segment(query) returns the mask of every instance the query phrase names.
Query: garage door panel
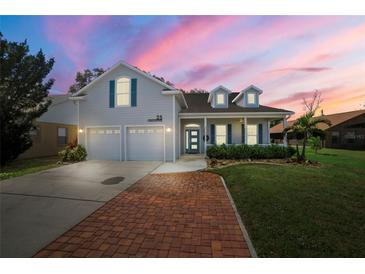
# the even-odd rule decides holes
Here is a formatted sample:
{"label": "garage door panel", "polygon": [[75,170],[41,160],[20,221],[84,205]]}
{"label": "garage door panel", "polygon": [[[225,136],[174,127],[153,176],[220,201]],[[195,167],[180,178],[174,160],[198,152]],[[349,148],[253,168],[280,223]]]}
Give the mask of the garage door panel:
{"label": "garage door panel", "polygon": [[127,159],[136,161],[141,160],[153,160],[164,161],[164,134],[163,127],[127,127]]}
{"label": "garage door panel", "polygon": [[99,128],[89,128],[87,131],[87,147],[88,159],[103,160],[120,160],[120,154],[121,136],[120,129],[115,127],[101,127]]}

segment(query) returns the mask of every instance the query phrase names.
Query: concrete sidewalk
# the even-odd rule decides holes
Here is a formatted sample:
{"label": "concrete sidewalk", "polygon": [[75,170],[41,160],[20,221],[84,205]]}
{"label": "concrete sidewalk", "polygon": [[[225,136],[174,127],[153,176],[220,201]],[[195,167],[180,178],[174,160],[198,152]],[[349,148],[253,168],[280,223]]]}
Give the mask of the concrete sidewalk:
{"label": "concrete sidewalk", "polygon": [[204,155],[199,154],[197,155],[182,155],[179,160],[178,160],[174,163],[164,163],[152,172],[152,174],[174,173],[183,172],[189,172],[201,170],[206,168],[207,167],[207,163],[205,159],[204,160]]}

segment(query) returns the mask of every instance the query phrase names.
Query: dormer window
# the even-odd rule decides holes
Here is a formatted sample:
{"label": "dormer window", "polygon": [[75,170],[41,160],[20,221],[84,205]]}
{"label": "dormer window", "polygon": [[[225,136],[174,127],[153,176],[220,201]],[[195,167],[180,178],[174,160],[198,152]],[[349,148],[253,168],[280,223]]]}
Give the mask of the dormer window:
{"label": "dormer window", "polygon": [[130,79],[125,77],[124,77],[117,79],[116,88],[116,105],[119,106],[130,106],[131,97],[130,94],[131,88]]}
{"label": "dormer window", "polygon": [[217,93],[216,96],[216,104],[219,105],[224,105],[225,103],[225,95],[222,93]]}
{"label": "dormer window", "polygon": [[256,104],[256,94],[254,93],[247,93],[247,104]]}

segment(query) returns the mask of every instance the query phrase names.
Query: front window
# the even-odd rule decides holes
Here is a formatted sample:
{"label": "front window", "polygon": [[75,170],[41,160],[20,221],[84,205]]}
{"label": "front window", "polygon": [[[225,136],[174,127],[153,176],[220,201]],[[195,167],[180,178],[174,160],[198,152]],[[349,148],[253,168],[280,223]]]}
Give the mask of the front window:
{"label": "front window", "polygon": [[120,78],[117,81],[116,90],[117,90],[116,95],[117,99],[116,97],[117,106],[129,106],[130,104],[130,79],[128,78]]}
{"label": "front window", "polygon": [[253,145],[257,144],[257,125],[247,125],[247,144],[249,145]]}
{"label": "front window", "polygon": [[332,144],[337,144],[339,140],[339,133],[338,131],[335,131],[331,132],[331,138]]}
{"label": "front window", "polygon": [[216,96],[216,104],[219,105],[224,105],[225,103],[225,97],[223,93],[217,93]]}
{"label": "front window", "polygon": [[219,145],[226,144],[227,130],[226,125],[216,125],[216,144]]}
{"label": "front window", "polygon": [[247,96],[247,103],[250,104],[256,104],[256,95],[253,93],[248,93]]}
{"label": "front window", "polygon": [[67,143],[67,129],[65,128],[58,128],[57,133],[57,141],[58,145],[66,145]]}

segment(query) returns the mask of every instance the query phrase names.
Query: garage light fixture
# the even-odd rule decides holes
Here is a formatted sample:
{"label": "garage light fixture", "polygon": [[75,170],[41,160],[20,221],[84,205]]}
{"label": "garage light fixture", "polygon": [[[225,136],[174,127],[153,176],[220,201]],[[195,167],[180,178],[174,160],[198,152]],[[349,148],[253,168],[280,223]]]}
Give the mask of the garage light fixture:
{"label": "garage light fixture", "polygon": [[166,132],[171,132],[171,128],[168,127],[166,130]]}

